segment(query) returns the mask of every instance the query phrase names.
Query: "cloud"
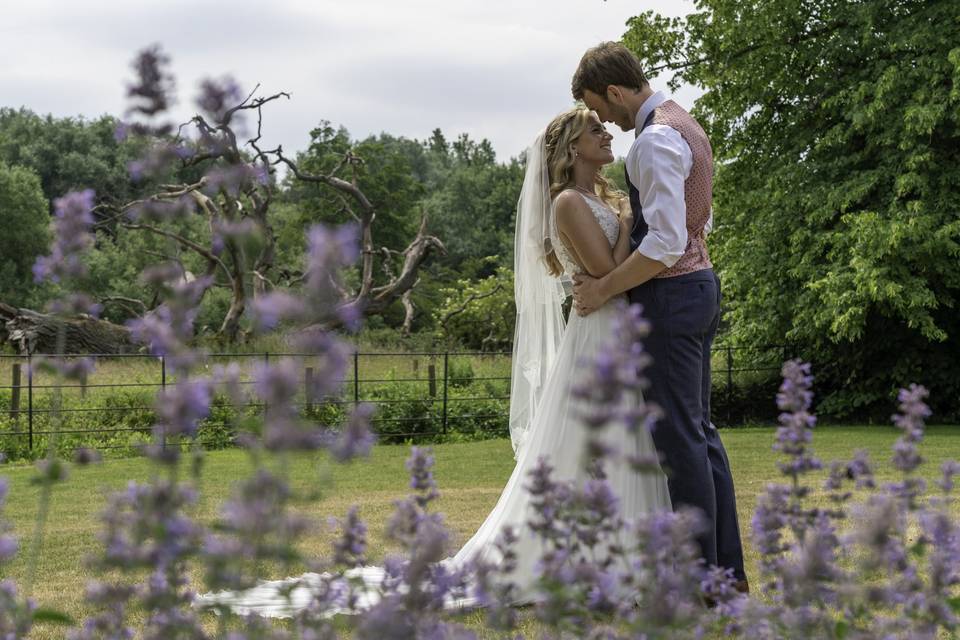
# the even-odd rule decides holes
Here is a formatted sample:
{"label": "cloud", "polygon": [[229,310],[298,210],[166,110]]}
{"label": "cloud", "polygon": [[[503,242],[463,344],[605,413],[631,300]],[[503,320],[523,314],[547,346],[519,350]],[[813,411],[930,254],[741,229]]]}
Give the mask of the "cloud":
{"label": "cloud", "polygon": [[[689,2],[649,1],[641,6],[631,0],[486,0],[475,2],[442,0],[276,0],[270,3],[240,0],[227,4],[210,0],[153,0],[125,3],[103,0],[34,0],[6,7],[0,31],[0,54],[7,63],[0,70],[0,104],[60,115],[122,114],[124,84],[130,77],[129,62],[138,49],[158,41],[171,56],[180,99],[174,115],[181,122],[191,115],[193,95],[202,77],[232,73],[245,88],[260,83],[265,94],[288,90],[293,99],[271,104],[264,116],[264,145],[282,144],[289,151],[305,148],[311,130],[322,118],[347,127],[356,138],[381,132],[423,139],[438,126],[451,138],[462,132],[491,140],[501,159],[518,155],[552,116],[570,105],[569,79],[583,51],[597,42],[621,37],[628,17],[649,8],[675,15],[693,7]],[[624,155],[631,137],[619,133],[614,150]],[[684,90],[681,97],[692,100],[697,93]]]}

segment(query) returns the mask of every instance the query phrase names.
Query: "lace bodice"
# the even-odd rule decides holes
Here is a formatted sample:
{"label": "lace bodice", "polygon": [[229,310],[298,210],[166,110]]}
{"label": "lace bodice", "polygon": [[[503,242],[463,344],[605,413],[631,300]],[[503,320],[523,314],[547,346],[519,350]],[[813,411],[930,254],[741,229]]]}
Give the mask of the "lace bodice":
{"label": "lace bodice", "polygon": [[[620,223],[616,212],[599,199],[576,191],[586,201],[609,242],[612,249],[619,237]],[[560,238],[554,238],[553,243],[556,254],[564,268],[566,274],[571,275],[582,273],[582,269],[568,251],[566,246]]]}

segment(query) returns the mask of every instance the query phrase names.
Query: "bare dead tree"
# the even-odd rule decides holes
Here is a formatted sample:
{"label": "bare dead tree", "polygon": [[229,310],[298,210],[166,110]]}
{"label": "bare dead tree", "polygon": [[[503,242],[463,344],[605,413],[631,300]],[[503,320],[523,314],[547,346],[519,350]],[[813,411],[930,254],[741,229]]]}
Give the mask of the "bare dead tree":
{"label": "bare dead tree", "polygon": [[[360,285],[357,291],[342,291],[342,304],[355,305],[368,316],[383,313],[390,305],[399,300],[403,303],[406,313],[404,327],[408,332],[415,310],[408,294],[419,282],[418,272],[425,259],[434,251],[446,255],[446,250],[441,240],[427,232],[428,216],[422,213],[415,237],[402,252],[375,245],[373,230],[377,211],[374,205],[359,187],[355,170],[357,157],[348,152],[329,174],[311,174],[303,171],[278,148],[272,152],[277,161],[285,164],[297,180],[326,185],[340,195],[343,206],[349,215],[359,222],[361,243]],[[376,287],[374,280],[374,263],[378,256],[382,257],[388,281]],[[336,174],[346,168],[352,172],[350,181]],[[403,258],[398,270],[394,271],[391,262],[393,257]],[[337,323],[335,318],[324,323],[328,328]]]}
{"label": "bare dead tree", "polygon": [[[419,268],[432,251],[446,254],[441,240],[427,233],[427,218],[423,214],[416,235],[403,251],[375,245],[374,226],[377,216],[376,207],[358,185],[356,169],[364,160],[349,150],[328,174],[312,174],[301,170],[298,164],[284,155],[282,148],[262,149],[263,106],[290,95],[284,92],[256,98],[258,88],[214,119],[200,114],[180,126],[174,144],[183,143],[185,129],[192,126],[200,139],[196,151],[179,161],[182,168],[203,167],[207,175],[192,184],[167,184],[149,197],[114,207],[113,216],[100,216],[101,225],[113,225],[158,236],[199,257],[206,265],[206,275],[231,292],[230,304],[217,333],[227,341],[236,341],[249,296],[259,296],[281,283],[293,288],[303,279],[278,270],[276,263],[276,240],[269,213],[278,188],[275,179],[278,165],[286,165],[297,180],[325,185],[339,201],[345,218],[355,219],[361,227],[360,287],[354,291],[340,287],[341,305],[352,305],[368,316],[382,313],[399,299],[406,310],[405,328],[412,322],[413,306],[408,293],[417,285]],[[192,238],[149,216],[130,217],[132,212],[187,206],[206,218],[211,239]],[[230,234],[219,233],[225,228],[234,228],[241,222],[255,227],[260,239],[257,256],[247,256],[245,245]],[[242,146],[238,143],[238,114],[250,111],[256,113],[256,130]],[[374,261],[382,254],[388,274],[383,285],[374,278]],[[334,328],[340,321],[335,313],[323,318],[325,328]],[[391,262],[395,256],[400,264],[394,271]]]}

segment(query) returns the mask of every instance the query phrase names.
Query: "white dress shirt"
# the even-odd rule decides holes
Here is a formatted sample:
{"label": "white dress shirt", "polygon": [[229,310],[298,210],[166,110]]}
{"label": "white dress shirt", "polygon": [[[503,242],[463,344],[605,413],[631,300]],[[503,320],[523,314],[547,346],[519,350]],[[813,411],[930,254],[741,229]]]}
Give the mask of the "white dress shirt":
{"label": "white dress shirt", "polygon": [[[641,131],[643,125],[651,111],[667,99],[662,92],[656,92],[643,103],[636,117],[636,138],[626,158],[626,168],[630,181],[638,189],[644,219],[648,226],[648,232],[636,250],[640,253],[669,267],[673,266],[684,254],[688,239],[686,225],[686,209],[684,192],[685,182],[691,171],[693,160],[689,146],[677,130],[664,125],[652,124]],[[712,212],[705,228],[707,234],[712,227],[713,221]]]}

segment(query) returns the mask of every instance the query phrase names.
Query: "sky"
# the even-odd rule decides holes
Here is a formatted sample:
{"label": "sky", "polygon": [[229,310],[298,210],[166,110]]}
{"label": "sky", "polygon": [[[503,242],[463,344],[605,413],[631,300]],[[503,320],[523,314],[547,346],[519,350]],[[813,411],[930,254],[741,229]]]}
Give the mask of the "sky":
{"label": "sky", "polygon": [[[437,127],[451,140],[461,133],[491,141],[501,161],[519,155],[553,116],[571,105],[569,81],[583,51],[601,41],[621,38],[627,19],[649,9],[668,15],[682,15],[694,9],[689,0],[290,0],[214,2],[209,0],[0,0],[0,107],[26,107],[38,113],[93,118],[106,113],[120,116],[125,109],[124,86],[133,77],[129,64],[138,50],[158,42],[172,59],[178,102],[172,114],[178,123],[192,116],[197,86],[202,79],[230,74],[248,91],[259,83],[263,96],[286,91],[292,99],[275,102],[265,109],[262,149],[282,144],[287,152],[305,149],[310,131],[324,119],[347,128],[356,140],[380,132],[424,140]],[[615,155],[625,155],[633,136],[613,127]],[[694,87],[681,87],[673,97],[688,108],[700,94]],[[664,78],[653,87],[667,91]]]}

